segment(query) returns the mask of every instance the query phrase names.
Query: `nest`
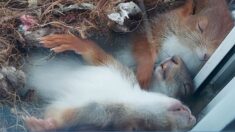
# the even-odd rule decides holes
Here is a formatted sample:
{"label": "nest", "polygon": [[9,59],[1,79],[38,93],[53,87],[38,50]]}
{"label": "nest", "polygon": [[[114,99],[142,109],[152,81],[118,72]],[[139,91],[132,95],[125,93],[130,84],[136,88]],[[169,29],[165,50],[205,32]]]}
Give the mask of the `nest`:
{"label": "nest", "polygon": [[[26,1],[22,0],[16,1],[11,0],[2,5],[1,10],[4,11],[2,18],[4,18],[0,22],[0,24],[5,23],[10,21],[10,23],[15,24],[14,21],[22,15],[27,14],[33,16],[37,23],[34,27],[34,30],[48,25],[65,30],[70,30],[72,29],[79,33],[83,37],[88,36],[90,32],[97,31],[101,31],[101,29],[107,30],[107,18],[106,13],[115,10],[114,6],[121,1],[113,0],[108,1],[104,0],[48,0],[42,1],[32,0]],[[102,31],[105,32],[107,31]]]}
{"label": "nest", "polygon": [[[71,33],[76,34],[84,38],[88,37],[92,32],[98,32],[107,33],[108,28],[107,25],[107,18],[106,13],[115,10],[114,6],[121,1],[113,0],[108,1],[106,0],[8,0],[4,0],[0,2],[0,66],[0,71],[6,69],[10,69],[7,67],[12,67],[16,70],[21,70],[24,64],[27,54],[26,52],[32,44],[30,40],[35,41],[39,37],[46,35],[49,33],[59,33]],[[7,82],[9,82],[8,80],[4,80],[5,83],[0,84],[1,86],[6,85],[6,87],[0,89],[0,98],[7,98],[7,100],[13,100],[17,98],[14,95],[17,90],[16,89],[21,86],[16,86],[8,88]],[[22,29],[22,22],[20,18],[24,15],[28,15],[33,19],[35,23],[31,26],[29,30]],[[41,29],[43,29],[44,33],[38,36],[36,36]],[[13,71],[9,70],[9,75]],[[20,77],[16,79],[24,79]],[[6,78],[5,74],[3,78]]]}
{"label": "nest", "polygon": [[[118,10],[117,5],[120,3],[129,1],[131,0],[2,0],[0,3],[0,76],[0,108],[3,108],[3,111],[0,111],[0,131],[26,131],[23,125],[23,122],[21,116],[30,115],[34,113],[39,114],[41,110],[36,109],[35,104],[29,105],[31,98],[34,98],[34,91],[29,91],[23,95],[19,94],[20,89],[24,87],[25,81],[25,76],[22,70],[27,53],[28,48],[32,46],[38,46],[37,38],[53,33],[71,33],[79,36],[85,38],[92,36],[94,34],[101,34],[108,35],[110,30],[110,24],[109,26],[110,19],[108,19],[107,14]],[[151,9],[160,3],[164,3],[164,0],[145,0],[144,4],[150,7]],[[33,23],[29,29],[22,23],[21,16],[29,16],[32,23]],[[185,1],[183,0],[167,0],[171,3],[175,1]],[[8,116],[4,115],[9,112]],[[136,2],[139,0],[134,0],[132,1]],[[4,112],[4,110],[8,111]]]}
{"label": "nest", "polygon": [[[24,57],[19,49],[27,48],[32,45],[28,39],[32,39],[36,40],[36,37],[40,37],[46,35],[50,32],[53,33],[72,33],[80,36],[84,38],[90,37],[92,33],[107,34],[109,29],[107,22],[107,13],[116,10],[115,6],[119,3],[125,1],[123,0],[63,0],[4,0],[0,2],[0,42],[0,66],[14,66],[19,68],[23,65],[23,61]],[[20,19],[22,15],[32,16],[35,22],[27,33],[24,29],[21,28],[22,23]],[[48,27],[55,30],[46,30],[46,34],[45,33],[39,36],[33,36],[29,32],[36,32],[41,29],[48,29]]]}

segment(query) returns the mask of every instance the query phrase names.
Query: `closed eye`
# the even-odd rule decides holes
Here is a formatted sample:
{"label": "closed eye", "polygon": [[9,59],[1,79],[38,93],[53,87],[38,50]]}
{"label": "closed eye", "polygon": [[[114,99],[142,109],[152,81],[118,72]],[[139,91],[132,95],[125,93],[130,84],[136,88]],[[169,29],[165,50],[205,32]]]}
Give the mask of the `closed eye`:
{"label": "closed eye", "polygon": [[203,32],[203,30],[201,26],[200,25],[199,23],[198,25],[198,29],[199,29],[202,34]]}

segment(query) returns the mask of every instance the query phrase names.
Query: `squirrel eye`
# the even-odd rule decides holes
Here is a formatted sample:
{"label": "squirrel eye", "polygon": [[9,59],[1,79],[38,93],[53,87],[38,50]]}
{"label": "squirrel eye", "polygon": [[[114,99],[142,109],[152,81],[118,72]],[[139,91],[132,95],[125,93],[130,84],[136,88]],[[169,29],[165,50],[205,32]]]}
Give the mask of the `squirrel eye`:
{"label": "squirrel eye", "polygon": [[199,23],[198,24],[198,28],[201,33],[203,33],[203,30]]}
{"label": "squirrel eye", "polygon": [[206,29],[208,25],[208,19],[205,17],[199,17],[198,21],[196,27],[197,25],[196,29],[197,28],[198,31],[199,29],[200,33],[203,33]]}

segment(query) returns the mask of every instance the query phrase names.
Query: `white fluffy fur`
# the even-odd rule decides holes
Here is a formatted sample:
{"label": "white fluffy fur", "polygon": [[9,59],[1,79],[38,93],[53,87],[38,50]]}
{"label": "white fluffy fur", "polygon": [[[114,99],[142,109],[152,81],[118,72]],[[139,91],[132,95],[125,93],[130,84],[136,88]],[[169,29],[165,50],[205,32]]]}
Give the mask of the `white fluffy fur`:
{"label": "white fluffy fur", "polygon": [[146,92],[140,89],[138,83],[133,84],[128,80],[124,78],[118,70],[112,67],[98,66],[84,66],[77,64],[75,68],[74,65],[75,63],[59,61],[54,61],[56,62],[51,62],[42,66],[28,68],[28,84],[34,87],[42,97],[50,101],[50,104],[54,104],[62,107],[66,106],[75,107],[80,107],[89,103],[95,102],[100,103],[120,103],[130,105],[137,105],[141,106],[145,105],[149,105],[151,110],[151,104],[157,104],[159,110],[166,110],[173,102],[177,101],[164,95],[156,93],[152,93]]}
{"label": "white fluffy fur", "polygon": [[[138,127],[161,130],[173,130],[190,128],[195,123],[195,119],[189,119],[190,115],[190,111],[183,112],[185,113],[170,111],[170,109],[176,105],[184,106],[179,101],[159,93],[152,93],[141,90],[139,85],[135,79],[133,79],[134,74],[123,74],[124,70],[122,66],[112,65],[106,66],[84,66],[74,60],[70,61],[66,59],[54,60],[40,66],[33,66],[27,68],[28,85],[35,88],[39,95],[48,102],[48,110],[59,111],[71,108],[77,108],[78,112],[77,123],[82,124],[94,124],[100,126],[106,125],[114,122],[118,123],[117,127],[123,123],[131,123],[132,119],[140,119],[144,122],[143,126],[138,126]],[[122,114],[119,113],[119,108],[125,109]],[[113,110],[109,112],[105,110],[110,108]],[[88,107],[93,105],[91,104],[98,104],[94,107]],[[130,127],[135,127],[135,123],[131,125]],[[121,105],[123,107],[117,107]]]}

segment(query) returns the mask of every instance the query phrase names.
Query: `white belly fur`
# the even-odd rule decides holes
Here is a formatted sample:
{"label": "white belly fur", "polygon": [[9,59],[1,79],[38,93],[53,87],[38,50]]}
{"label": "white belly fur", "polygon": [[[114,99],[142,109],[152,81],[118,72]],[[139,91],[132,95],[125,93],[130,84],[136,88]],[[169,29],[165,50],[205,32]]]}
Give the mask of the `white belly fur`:
{"label": "white belly fur", "polygon": [[100,66],[85,66],[75,62],[68,60],[51,60],[51,61],[39,66],[31,66],[27,67],[27,86],[34,88],[43,99],[47,100],[49,104],[53,104],[56,106],[65,107],[79,107],[92,102],[113,103],[118,103],[135,104],[136,101],[139,104],[144,104],[148,102],[156,101],[156,97],[161,96],[161,102],[165,103],[168,99],[166,96],[155,93],[149,93],[141,90],[137,83],[134,85],[129,81],[124,78],[119,71],[115,69],[110,67]]}

